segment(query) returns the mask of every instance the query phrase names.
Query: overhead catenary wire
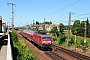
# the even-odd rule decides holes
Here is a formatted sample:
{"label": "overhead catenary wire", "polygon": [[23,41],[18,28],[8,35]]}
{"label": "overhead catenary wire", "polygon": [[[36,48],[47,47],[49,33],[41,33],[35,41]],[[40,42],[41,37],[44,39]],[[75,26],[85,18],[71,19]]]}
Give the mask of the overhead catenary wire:
{"label": "overhead catenary wire", "polygon": [[[87,14],[76,14],[74,15],[78,15],[71,18],[74,20],[71,21],[76,20],[72,18],[74,18],[82,16],[89,15],[90,13],[85,13]],[[56,22],[60,21],[63,21],[64,19],[64,21],[68,19],[66,18],[62,19],[56,20],[53,22],[58,21]],[[77,18],[79,19],[83,19],[88,17],[84,17],[82,18]]]}
{"label": "overhead catenary wire", "polygon": [[10,13],[10,9],[8,8],[10,8],[8,4],[8,1],[10,0],[7,0],[8,12],[9,17],[8,20],[9,18],[8,22],[11,22],[10,18],[11,19],[12,19]]}
{"label": "overhead catenary wire", "polygon": [[[75,4],[81,1],[82,0],[79,0],[71,4],[60,9],[47,15],[41,18],[44,18],[53,14],[57,12],[61,11],[66,8]],[[40,18],[39,17],[39,19],[40,19]],[[37,18],[37,20],[38,20],[38,19]]]}
{"label": "overhead catenary wire", "polygon": [[85,13],[87,14],[78,14],[77,16],[71,17],[73,18],[86,15],[89,15],[90,13]]}
{"label": "overhead catenary wire", "polygon": [[[90,17],[85,17],[81,18],[77,18],[80,19],[90,18]],[[78,19],[74,19],[72,20],[76,20]]]}
{"label": "overhead catenary wire", "polygon": [[48,15],[45,16],[48,16],[55,13],[60,11],[61,9],[61,11],[66,8],[77,3],[78,2],[82,0],[79,0],[63,8],[52,13]]}
{"label": "overhead catenary wire", "polygon": [[[90,18],[90,17],[84,17],[82,18],[76,18],[71,20],[71,22],[72,22],[79,19],[84,19],[85,21],[85,18]],[[54,21],[52,22],[61,22],[59,21],[63,22],[67,22],[67,19],[63,20],[65,21],[60,20]]]}
{"label": "overhead catenary wire", "polygon": [[[68,20],[66,19],[62,19],[64,20],[55,20],[51,22],[57,23],[61,23],[65,22],[66,23],[67,22],[68,24]],[[74,22],[75,20],[79,20],[82,21],[87,19],[85,18],[90,18],[88,15],[87,17],[77,18],[71,20],[71,22]],[[86,14],[81,14],[84,15]]]}
{"label": "overhead catenary wire", "polygon": [[20,0],[17,0],[16,7],[18,5],[19,1]]}

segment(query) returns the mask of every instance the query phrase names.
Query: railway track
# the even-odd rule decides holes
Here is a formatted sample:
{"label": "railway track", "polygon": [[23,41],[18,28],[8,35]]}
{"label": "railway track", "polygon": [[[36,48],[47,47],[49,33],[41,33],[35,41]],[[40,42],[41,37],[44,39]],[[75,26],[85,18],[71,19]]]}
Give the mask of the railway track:
{"label": "railway track", "polygon": [[[79,60],[90,60],[90,57],[89,57],[85,55],[83,55],[79,53],[69,50],[59,46],[55,45],[52,46],[57,48],[56,49],[61,51],[75,58]],[[47,55],[53,59],[54,60],[66,60],[66,59],[62,57],[59,55],[58,55],[53,51],[44,51],[46,55]],[[25,36],[22,37],[27,38]]]}
{"label": "railway track", "polygon": [[[66,60],[64,58],[58,55],[54,52],[50,51],[46,51],[45,49],[44,53],[45,51],[45,54],[52,58],[54,60]],[[23,37],[27,39],[26,37],[21,34]]]}
{"label": "railway track", "polygon": [[46,55],[44,51],[38,49],[33,43],[34,42],[31,42],[28,38],[27,40],[27,36],[26,38],[23,34],[19,33],[25,40],[26,44],[31,47],[32,51],[35,53],[37,60],[53,60],[48,56]]}
{"label": "railway track", "polygon": [[64,52],[67,53],[67,54],[72,56],[80,60],[90,60],[90,57],[76,52],[69,50],[59,46],[55,45],[53,45],[56,49]]}
{"label": "railway track", "polygon": [[54,60],[66,60],[64,58],[51,51],[45,51],[46,55],[47,55],[53,59]]}

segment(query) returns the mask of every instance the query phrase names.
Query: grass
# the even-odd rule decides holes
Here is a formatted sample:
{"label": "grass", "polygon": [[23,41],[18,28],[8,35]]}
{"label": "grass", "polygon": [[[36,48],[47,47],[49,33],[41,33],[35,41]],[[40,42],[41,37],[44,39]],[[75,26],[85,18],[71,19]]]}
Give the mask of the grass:
{"label": "grass", "polygon": [[63,41],[62,46],[67,47],[67,43],[65,41],[64,43]]}
{"label": "grass", "polygon": [[53,41],[53,43],[58,45],[60,43],[57,41]]}

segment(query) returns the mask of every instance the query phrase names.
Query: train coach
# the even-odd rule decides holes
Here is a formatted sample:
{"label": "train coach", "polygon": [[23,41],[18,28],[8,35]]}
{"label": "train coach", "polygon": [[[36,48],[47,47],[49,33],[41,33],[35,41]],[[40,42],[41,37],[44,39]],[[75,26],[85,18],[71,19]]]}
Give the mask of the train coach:
{"label": "train coach", "polygon": [[31,41],[32,41],[42,48],[51,48],[52,46],[52,38],[49,34],[43,33],[38,32],[29,30],[25,30],[22,32],[23,36],[24,36]]}
{"label": "train coach", "polygon": [[33,35],[35,32],[36,31],[28,30],[23,30],[21,33],[23,36],[31,41],[33,41]]}

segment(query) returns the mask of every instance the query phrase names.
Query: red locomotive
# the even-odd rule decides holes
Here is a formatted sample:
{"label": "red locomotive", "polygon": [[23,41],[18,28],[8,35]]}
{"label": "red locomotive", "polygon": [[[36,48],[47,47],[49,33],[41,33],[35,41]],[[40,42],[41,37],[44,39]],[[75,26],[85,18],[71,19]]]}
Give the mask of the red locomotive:
{"label": "red locomotive", "polygon": [[52,37],[48,34],[38,32],[29,30],[23,30],[22,33],[22,35],[31,41],[32,41],[42,48],[51,48],[52,44]]}

